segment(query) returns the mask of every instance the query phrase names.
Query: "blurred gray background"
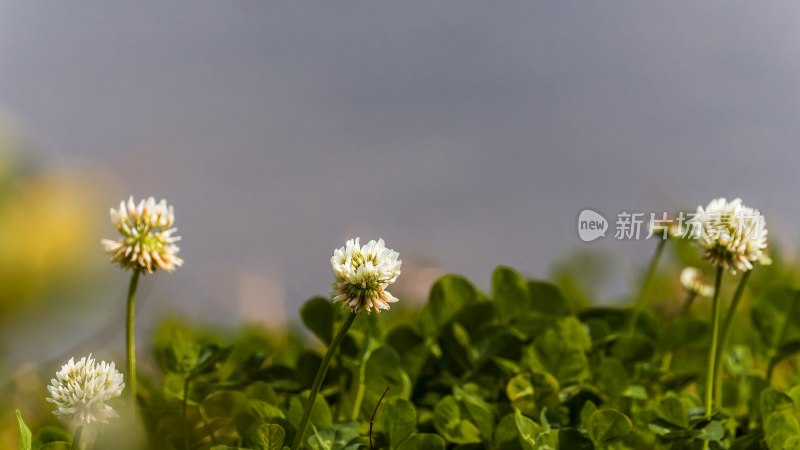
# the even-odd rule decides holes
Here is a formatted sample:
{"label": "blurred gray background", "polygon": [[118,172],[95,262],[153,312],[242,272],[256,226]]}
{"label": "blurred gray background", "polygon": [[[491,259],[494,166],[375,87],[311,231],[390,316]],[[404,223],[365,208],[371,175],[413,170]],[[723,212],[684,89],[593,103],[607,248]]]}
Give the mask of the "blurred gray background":
{"label": "blurred gray background", "polygon": [[[800,209],[796,208],[800,133],[800,4],[793,2],[492,1],[290,2],[217,0],[185,2],[50,2],[6,1],[0,2],[0,107],[33,144],[35,159],[48,170],[76,170],[103,174],[96,217],[104,236],[113,236],[106,209],[129,195],[166,197],[175,207],[185,266],[172,275],[149,277],[143,289],[149,301],[143,321],[170,310],[225,324],[243,320],[268,323],[296,320],[296,308],[308,297],[329,291],[331,251],[352,236],[381,237],[401,254],[406,271],[397,288],[411,297],[424,293],[439,272],[462,272],[487,289],[493,266],[508,263],[530,276],[547,277],[549,268],[577,248],[608,252],[617,282],[604,294],[609,298],[621,296],[654,247],[651,241],[619,242],[610,237],[588,245],[578,241],[575,222],[580,209],[590,206],[612,218],[619,210],[653,212],[692,209],[716,196],[740,197],[766,214],[770,232],[794,253]],[[106,301],[92,305],[93,316],[112,315],[121,304],[127,275],[103,264],[108,284],[92,292]],[[105,260],[98,243],[94,264]],[[76,341],[86,327],[75,325]]]}

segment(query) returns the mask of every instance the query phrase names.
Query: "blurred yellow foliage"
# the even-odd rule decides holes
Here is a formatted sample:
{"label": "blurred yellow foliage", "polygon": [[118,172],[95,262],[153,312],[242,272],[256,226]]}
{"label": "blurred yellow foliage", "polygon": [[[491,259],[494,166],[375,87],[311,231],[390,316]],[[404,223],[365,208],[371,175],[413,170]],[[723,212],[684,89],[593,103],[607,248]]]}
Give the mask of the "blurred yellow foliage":
{"label": "blurred yellow foliage", "polygon": [[39,170],[26,166],[20,156],[22,147],[12,139],[4,136],[0,128],[0,285],[4,286],[0,293],[0,315],[18,306],[24,306],[43,298],[55,287],[95,268],[88,261],[97,261],[92,256],[98,254],[98,214],[97,201],[92,178],[78,172]]}
{"label": "blurred yellow foliage", "polygon": [[[101,250],[98,224],[104,224],[107,216],[99,197],[99,179],[94,172],[64,169],[52,170],[39,163],[34,156],[34,150],[21,139],[16,131],[0,119],[0,287],[0,327],[13,321],[17,316],[11,312],[38,305],[42,308],[64,299],[63,292],[76,291],[68,288],[85,282],[89,276],[96,274],[106,259]],[[36,367],[26,366],[5,374],[3,356],[0,352],[0,393],[4,394],[0,406],[0,448],[16,448],[18,436],[13,410],[17,407],[24,411],[33,425],[41,427],[43,419],[55,422],[49,413],[50,407],[44,401],[42,386],[43,376]]]}

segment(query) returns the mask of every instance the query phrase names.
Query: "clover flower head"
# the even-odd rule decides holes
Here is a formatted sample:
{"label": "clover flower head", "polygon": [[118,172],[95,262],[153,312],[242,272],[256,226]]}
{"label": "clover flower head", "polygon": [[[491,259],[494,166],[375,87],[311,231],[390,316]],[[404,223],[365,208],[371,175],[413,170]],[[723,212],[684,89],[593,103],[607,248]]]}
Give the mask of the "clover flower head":
{"label": "clover flower head", "polygon": [[716,266],[728,269],[735,273],[737,270],[746,271],[753,269],[753,263],[769,264],[770,260],[767,254],[767,232],[765,218],[758,210],[743,205],[739,198],[729,202],[724,198],[718,198],[710,202],[705,208],[699,205],[696,216],[699,227],[697,232],[698,244],[702,250],[704,258]]}
{"label": "clover flower head", "polygon": [[112,223],[122,236],[117,240],[105,239],[101,241],[107,253],[111,255],[112,261],[124,268],[135,270],[143,270],[151,274],[160,269],[166,272],[172,272],[184,262],[178,255],[179,249],[176,243],[180,240],[179,236],[172,235],[178,230],[173,227],[174,221],[174,210],[164,199],[157,203],[153,197],[143,200],[136,204],[131,195],[127,203],[122,200],[118,209],[111,208],[110,212]]}
{"label": "clover flower head", "polygon": [[75,362],[73,357],[56,374],[56,378],[52,379],[48,388],[50,395],[46,400],[51,403],[55,404],[56,408],[53,414],[76,426],[88,425],[96,422],[107,423],[109,419],[117,417],[117,413],[104,402],[120,396],[125,386],[123,382],[123,375],[116,370],[113,362],[109,364],[104,361],[98,364],[90,355]]}
{"label": "clover flower head", "polygon": [[713,295],[714,288],[706,282],[701,271],[694,267],[686,267],[681,271],[680,278],[681,284],[687,292],[704,297],[709,297]]}
{"label": "clover flower head", "polygon": [[372,240],[362,246],[358,237],[347,241],[344,247],[335,250],[330,262],[335,276],[333,295],[334,302],[341,302],[344,307],[350,307],[355,313],[365,308],[369,314],[373,310],[377,313],[390,308],[389,304],[398,301],[395,297],[385,289],[394,282],[400,274],[402,261],[398,259],[399,253],[386,247],[383,240]]}

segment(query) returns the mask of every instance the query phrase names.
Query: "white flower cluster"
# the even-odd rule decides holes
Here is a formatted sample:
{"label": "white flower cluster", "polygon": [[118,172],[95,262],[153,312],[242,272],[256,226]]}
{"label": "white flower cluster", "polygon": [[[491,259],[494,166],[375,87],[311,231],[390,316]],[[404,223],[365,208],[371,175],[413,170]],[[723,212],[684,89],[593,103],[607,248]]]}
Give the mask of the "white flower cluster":
{"label": "white flower cluster", "polygon": [[175,243],[181,239],[177,236],[173,236],[177,229],[173,227],[174,221],[173,207],[167,205],[166,200],[162,200],[157,203],[153,197],[141,201],[136,205],[132,196],[127,203],[121,201],[118,209],[110,209],[111,221],[122,236],[119,240],[102,239],[102,243],[114,262],[122,267],[154,273],[157,268],[167,272],[172,272],[184,262],[177,255],[179,248]]}
{"label": "white flower cluster", "polygon": [[82,358],[76,363],[72,357],[60,370],[47,388],[50,394],[46,401],[56,404],[56,410],[52,413],[77,426],[86,425],[96,422],[107,423],[109,419],[117,417],[116,411],[104,403],[113,398],[120,396],[125,386],[123,382],[123,375],[116,370],[113,362],[108,364],[104,361],[98,364],[91,355]]}
{"label": "white flower cluster", "polygon": [[390,308],[389,304],[398,300],[385,289],[394,282],[400,273],[402,261],[398,259],[399,253],[391,249],[386,248],[383,239],[376,241],[372,240],[361,247],[357,237],[347,241],[346,245],[336,250],[330,260],[335,277],[333,297],[334,302],[341,302],[356,312],[363,308],[369,313],[373,310],[377,313]]}
{"label": "white flower cluster", "polygon": [[681,271],[680,278],[680,282],[686,291],[702,297],[709,297],[713,295],[714,288],[706,282],[701,271],[699,269],[692,267],[686,267]]}
{"label": "white flower cluster", "polygon": [[699,206],[697,210],[699,228],[698,233],[698,244],[703,250],[705,259],[717,266],[732,270],[750,271],[755,263],[769,264],[770,260],[767,254],[767,232],[765,218],[759,211],[743,205],[739,198],[729,202],[724,198],[718,198],[710,202],[705,208]]}

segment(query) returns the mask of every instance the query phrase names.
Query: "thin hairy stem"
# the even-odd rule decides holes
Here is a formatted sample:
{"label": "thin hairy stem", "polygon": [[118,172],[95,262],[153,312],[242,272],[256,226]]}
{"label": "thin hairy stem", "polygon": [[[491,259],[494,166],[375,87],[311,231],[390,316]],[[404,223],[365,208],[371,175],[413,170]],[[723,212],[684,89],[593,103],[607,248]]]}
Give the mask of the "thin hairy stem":
{"label": "thin hairy stem", "polygon": [[[712,410],[714,403],[714,369],[716,366],[716,359],[719,335],[720,309],[719,294],[723,273],[723,267],[718,267],[715,279],[715,285],[712,303],[712,337],[709,352],[705,390],[705,400],[704,404],[705,410],[705,417],[708,419],[712,417]],[[708,449],[708,441],[704,441],[703,448]]]}
{"label": "thin hairy stem", "polygon": [[131,409],[135,412],[137,400],[137,385],[136,366],[135,343],[135,299],[140,273],[139,269],[133,271],[128,290],[127,305],[126,351],[127,355],[128,383],[129,394],[131,399]]}
{"label": "thin hairy stem", "polygon": [[721,331],[720,342],[715,361],[716,366],[714,370],[715,378],[716,405],[719,410],[722,406],[723,399],[722,380],[722,368],[721,370],[722,361],[730,339],[730,335],[736,311],[744,292],[746,284],[752,271],[748,271],[743,273],[742,277],[738,285],[724,319]]}
{"label": "thin hairy stem", "polygon": [[84,426],[78,426],[76,429],[72,443],[71,448],[73,450],[78,450],[80,447],[80,441],[82,433],[83,427]]}
{"label": "thin hairy stem", "polygon": [[682,317],[687,316],[698,294],[694,292],[689,292],[686,299],[683,304],[681,309],[680,316]]}
{"label": "thin hairy stem", "polygon": [[188,400],[191,377],[187,376],[184,381],[184,388],[182,405],[182,409],[183,429],[184,433],[185,449],[189,450],[190,446],[190,440],[189,427],[187,415]]}
{"label": "thin hairy stem", "polygon": [[369,434],[370,450],[373,450],[373,446],[372,433],[375,417],[377,413],[379,407],[385,396],[386,396],[392,385],[390,383],[383,393],[378,401],[371,417],[369,429]]}
{"label": "thin hairy stem", "polygon": [[357,316],[357,312],[354,311],[349,315],[344,323],[331,343],[324,357],[314,381],[307,401],[303,415],[297,429],[297,431],[290,450],[297,450],[302,442],[315,402],[333,355]]}
{"label": "thin hairy stem", "polygon": [[647,273],[640,290],[631,315],[628,326],[630,334],[634,334],[636,329],[636,325],[644,307],[644,302],[646,298],[647,290],[651,282],[668,239],[660,239],[649,265]]}

